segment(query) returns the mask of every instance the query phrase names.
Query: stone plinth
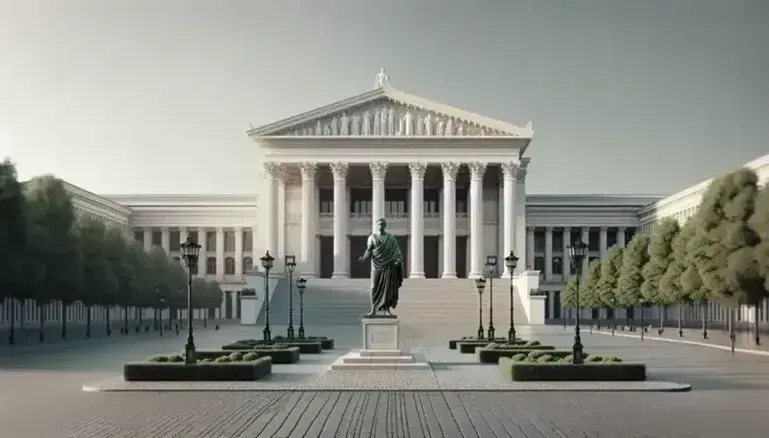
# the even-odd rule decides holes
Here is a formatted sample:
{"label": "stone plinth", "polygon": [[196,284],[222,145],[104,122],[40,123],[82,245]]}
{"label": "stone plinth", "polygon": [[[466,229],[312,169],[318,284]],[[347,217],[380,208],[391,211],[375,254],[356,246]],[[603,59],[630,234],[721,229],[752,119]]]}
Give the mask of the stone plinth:
{"label": "stone plinth", "polygon": [[362,349],[353,351],[341,357],[330,366],[330,370],[354,370],[358,371],[373,370],[422,370],[431,369],[428,363],[416,361],[413,355],[403,352],[400,348],[399,318],[363,318],[362,323]]}

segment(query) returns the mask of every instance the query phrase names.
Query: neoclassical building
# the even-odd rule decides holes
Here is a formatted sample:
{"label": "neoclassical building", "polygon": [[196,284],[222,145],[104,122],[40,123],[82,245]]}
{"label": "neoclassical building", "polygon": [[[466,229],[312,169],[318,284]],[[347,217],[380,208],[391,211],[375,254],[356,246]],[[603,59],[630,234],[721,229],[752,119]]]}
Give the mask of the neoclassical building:
{"label": "neoclassical building", "polygon": [[[522,259],[517,270],[540,270],[540,289],[546,292],[545,319],[557,319],[563,316],[560,295],[571,268],[565,259],[566,247],[578,237],[589,244],[589,259],[603,258],[611,246],[628,242],[637,233],[648,233],[663,217],[674,217],[683,222],[695,212],[710,179],[667,197],[620,195],[528,195],[526,188],[527,171],[536,166],[525,154],[535,137],[531,122],[520,127],[449,106],[393,88],[384,72],[380,72],[372,90],[246,132],[263,158],[263,191],[250,196],[216,195],[98,195],[68,184],[78,214],[92,215],[141,242],[147,250],[158,245],[178,259],[179,244],[192,234],[202,246],[198,275],[218,280],[226,294],[216,317],[236,318],[240,317],[239,291],[246,286],[245,273],[258,268],[258,260],[268,249],[276,259],[278,273],[284,255],[295,254],[302,276],[328,278],[368,278],[370,268],[357,262],[377,218],[386,217],[390,232],[397,236],[406,260],[406,274],[413,278],[438,278],[475,277],[481,274],[487,255],[495,254],[501,259],[512,250]],[[769,154],[745,164],[757,171],[763,183],[769,179]],[[24,321],[34,321],[37,315],[34,303],[24,306]],[[7,323],[13,305],[6,305],[0,317],[0,325]],[[84,318],[84,311],[71,311],[72,319]],[[52,306],[49,319],[57,319],[58,311]]]}

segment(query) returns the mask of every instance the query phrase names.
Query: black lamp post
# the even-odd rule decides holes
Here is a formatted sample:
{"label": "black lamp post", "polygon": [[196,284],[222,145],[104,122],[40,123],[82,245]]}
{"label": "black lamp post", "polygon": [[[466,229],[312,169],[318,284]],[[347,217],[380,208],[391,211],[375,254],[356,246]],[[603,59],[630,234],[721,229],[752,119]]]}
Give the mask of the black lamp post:
{"label": "black lamp post", "polygon": [[196,362],[192,319],[193,315],[192,302],[192,269],[197,266],[198,259],[201,246],[197,244],[188,237],[186,241],[181,246],[181,255],[187,266],[188,277],[187,292],[187,311],[188,327],[187,342],[185,346],[185,364],[195,364]]}
{"label": "black lamp post", "polygon": [[582,272],[582,264],[587,252],[587,244],[578,239],[568,247],[568,251],[572,268],[576,273],[576,309],[575,332],[573,350],[573,364],[583,364],[583,346],[581,342],[580,327],[580,303],[579,298],[580,284],[580,280]]}
{"label": "black lamp post", "polygon": [[293,274],[296,266],[295,255],[285,255],[285,263],[289,276],[289,318],[288,323],[287,336],[289,340],[294,340],[295,334],[293,324]]}
{"label": "black lamp post", "polygon": [[271,341],[270,318],[269,295],[269,274],[273,266],[274,258],[270,254],[268,250],[265,255],[260,258],[262,266],[265,270],[265,310],[266,314],[265,321],[265,327],[263,331],[263,339],[266,343]]}
{"label": "black lamp post", "polygon": [[497,256],[493,255],[489,255],[486,259],[486,272],[488,277],[489,289],[489,327],[487,332],[487,336],[489,341],[493,341],[495,338],[495,331],[493,321],[493,278],[496,274]]}
{"label": "black lamp post", "polygon": [[509,273],[509,288],[510,310],[510,327],[508,333],[508,344],[514,344],[517,338],[514,321],[514,288],[513,284],[514,274],[514,270],[516,269],[519,258],[515,255],[513,251],[511,250],[509,255],[505,259],[505,263]]}
{"label": "black lamp post", "polygon": [[[162,337],[163,335],[163,326],[164,322],[163,319],[162,312],[166,307],[166,301],[165,297],[161,295],[159,299],[161,304],[161,307],[159,313],[160,336]],[[169,331],[170,329],[170,309],[169,311]]]}
{"label": "black lamp post", "polygon": [[296,280],[300,301],[300,316],[298,334],[299,339],[305,339],[305,333],[303,321],[303,296],[305,289],[307,280],[304,278],[300,278]]}
{"label": "black lamp post", "polygon": [[480,340],[484,338],[484,332],[482,312],[483,306],[482,297],[485,287],[486,279],[482,277],[475,279],[476,287],[479,299],[479,325],[478,329],[477,338]]}

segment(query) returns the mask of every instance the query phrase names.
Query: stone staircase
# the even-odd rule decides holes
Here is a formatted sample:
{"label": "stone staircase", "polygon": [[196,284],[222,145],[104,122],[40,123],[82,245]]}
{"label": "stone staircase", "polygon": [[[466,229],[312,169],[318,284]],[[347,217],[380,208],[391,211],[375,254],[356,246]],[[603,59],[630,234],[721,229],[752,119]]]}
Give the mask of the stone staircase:
{"label": "stone staircase", "polygon": [[[317,327],[321,325],[354,325],[360,328],[361,317],[370,311],[369,297],[370,279],[308,279],[304,295],[304,324],[309,327]],[[289,297],[288,282],[279,285],[274,292],[270,305],[271,323],[278,325],[287,325],[289,310]],[[295,286],[293,292],[294,316],[294,324],[297,328],[299,324],[299,295]],[[257,324],[264,324],[264,312],[261,313]]]}

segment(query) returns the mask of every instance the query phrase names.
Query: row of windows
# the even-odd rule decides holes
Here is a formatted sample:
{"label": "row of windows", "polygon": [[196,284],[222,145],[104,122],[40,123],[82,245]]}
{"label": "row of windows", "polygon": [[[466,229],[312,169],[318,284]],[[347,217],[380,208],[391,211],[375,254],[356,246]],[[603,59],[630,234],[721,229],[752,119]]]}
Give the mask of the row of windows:
{"label": "row of windows", "polygon": [[[535,252],[545,252],[546,246],[546,231],[543,229],[535,229],[534,234],[534,248]],[[600,251],[600,228],[590,228],[588,235],[588,243],[590,251]],[[552,250],[556,252],[561,252],[563,248],[564,230],[555,228],[552,232]],[[610,229],[607,232],[607,249],[618,243],[620,230]],[[630,242],[635,235],[635,228],[626,228],[624,232],[625,243]],[[581,237],[581,228],[572,228],[570,231],[571,242],[575,241]]]}
{"label": "row of windows", "polygon": [[[224,252],[235,252],[237,233],[234,231],[224,231]],[[204,249],[211,251],[217,251],[216,231],[206,231]],[[181,232],[171,230],[169,234],[170,251],[179,251],[181,240]],[[242,231],[242,237],[243,251],[248,252],[253,252],[253,235],[251,231]],[[162,236],[163,232],[160,230],[154,230],[150,232],[151,234],[151,242],[152,246],[162,246]],[[145,234],[144,230],[134,230],[134,239],[139,242],[143,242]],[[188,235],[192,241],[198,243],[198,235],[197,231],[189,230]]]}
{"label": "row of windows", "polygon": [[[552,274],[557,275],[562,275],[564,271],[563,259],[560,257],[552,257]],[[545,258],[540,256],[536,256],[534,260],[534,270],[538,271],[544,275],[545,271]],[[599,257],[590,257],[588,262],[592,263],[594,261],[599,260]]]}
{"label": "row of windows", "polygon": [[[231,257],[226,257],[224,260],[224,275],[236,275],[235,258]],[[206,274],[217,275],[217,261],[216,257],[206,257]],[[253,270],[253,259],[250,257],[243,257],[243,272],[247,272]],[[199,272],[198,266],[194,266],[192,269],[192,274],[197,275]],[[180,261],[180,257],[173,257],[175,261]]]}

